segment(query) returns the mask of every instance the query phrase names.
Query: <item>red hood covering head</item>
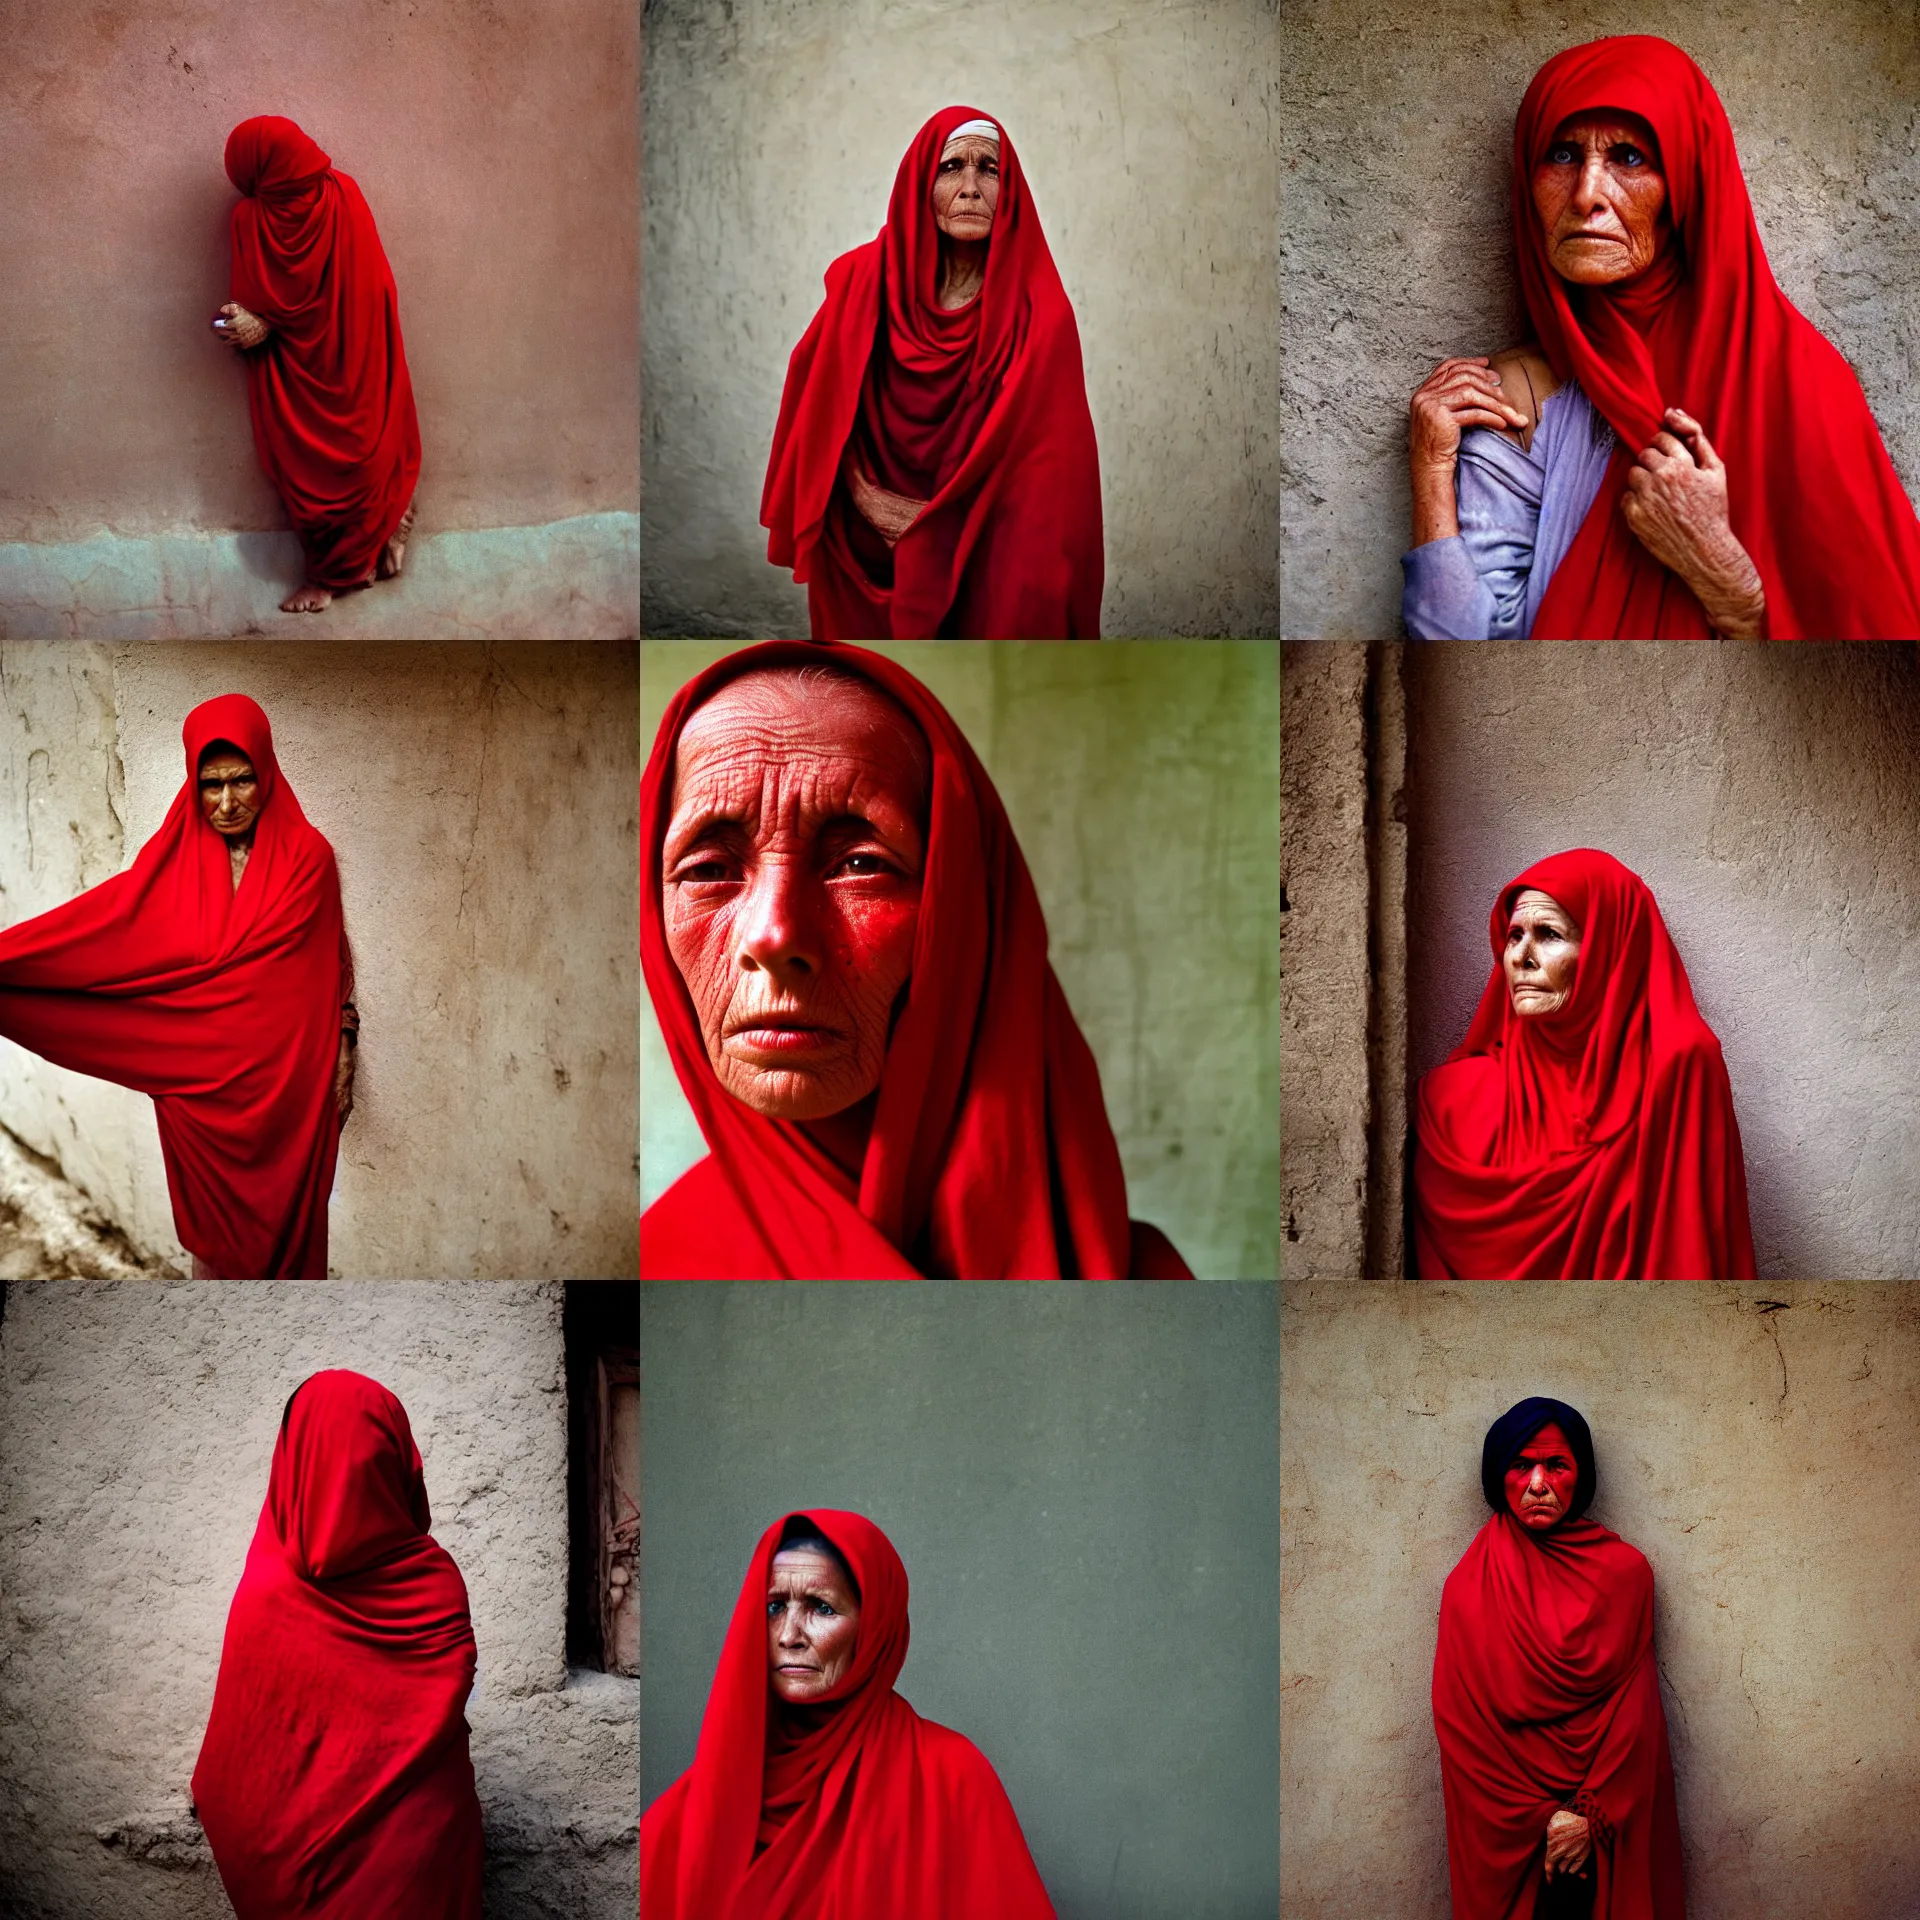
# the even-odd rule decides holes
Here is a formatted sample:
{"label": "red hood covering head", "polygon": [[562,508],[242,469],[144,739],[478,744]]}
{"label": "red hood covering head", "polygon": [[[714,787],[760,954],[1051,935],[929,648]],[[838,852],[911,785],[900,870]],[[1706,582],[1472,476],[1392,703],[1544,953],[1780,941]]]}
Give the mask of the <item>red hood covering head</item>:
{"label": "red hood covering head", "polygon": [[[644,1278],[1158,1278],[1189,1277],[1177,1253],[1150,1227],[1136,1245],[1117,1146],[1105,1113],[1097,1066],[1049,965],[1043,910],[996,790],[959,728],[932,694],[903,668],[863,648],[775,641],[730,655],[687,684],[666,709],[643,780],[641,944],[647,987],[679,1079],[711,1154],[649,1210],[640,1227]],[[661,905],[663,843],[671,812],[675,746],[685,719],[719,687],[750,669],[831,663],[870,679],[918,722],[932,755],[931,819],[907,1004],[893,1030],[858,1188],[795,1123],[762,1117],[726,1092],[712,1067],[692,1000],[668,948]]]}
{"label": "red hood covering head", "polygon": [[[332,847],[310,824],[276,763],[268,717],[250,697],[229,693],[195,707],[184,725],[185,779],[162,824],[125,872],[0,935],[0,1033],[55,1063],[153,1096],[179,1239],[221,1278],[326,1277],[328,1200],[340,1131],[333,1096],[346,972],[340,890]],[[252,849],[237,892],[232,883],[228,844],[203,815],[196,786],[200,758],[215,741],[229,742],[254,763],[261,796]]]}
{"label": "red hood covering head", "polygon": [[[955,129],[986,114],[953,105],[926,122],[901,162],[880,236],[834,262],[826,277],[826,300],[791,357],[764,488],[761,518],[770,531],[769,559],[809,585],[815,637],[1071,638],[1097,636],[1104,567],[1098,461],[1075,321],[1008,134],[1000,128],[1000,187],[981,294],[955,312],[938,307],[939,239],[932,198],[941,152]],[[835,486],[849,441],[879,487],[931,504],[888,556]]]}
{"label": "red hood covering head", "polygon": [[[1686,973],[1646,883],[1605,852],[1579,848],[1538,862],[1503,888],[1489,919],[1493,967],[1465,1039],[1417,1088],[1412,1232],[1417,1270],[1424,1278],[1753,1278],[1755,1270],[1739,1131],[1720,1045],[1695,1006]],[[1529,888],[1548,894],[1580,925],[1581,949],[1571,1001],[1557,1016],[1516,1016],[1501,961],[1514,899]]]}
{"label": "red hood covering head", "polygon": [[195,1805],[238,1920],[480,1920],[483,1835],[463,1713],[477,1665],[465,1585],[452,1559],[432,1538],[422,1463],[402,1404],[379,1383],[350,1371],[316,1373],[289,1399],[273,1457],[268,1491],[228,1620],[214,1700],[192,1785]]}
{"label": "red hood covering head", "polygon": [[362,191],[292,120],[260,115],[236,126],[225,147],[225,170],[242,197],[231,210],[231,299],[268,322],[274,331],[264,345],[244,354],[257,453],[304,545],[309,580],[336,590],[365,583],[413,497],[421,464],[418,423],[398,317],[397,286]]}
{"label": "red hood covering head", "polygon": [[[1711,630],[1696,597],[1641,546],[1618,511],[1627,468],[1660,429],[1665,408],[1676,405],[1699,420],[1727,468],[1732,527],[1763,576],[1768,638],[1920,638],[1920,527],[1851,367],[1780,291],[1768,265],[1725,111],[1705,74],[1679,47],[1651,35],[1603,38],[1556,54],[1531,81],[1515,123],[1512,210],[1521,286],[1538,339],[1560,379],[1576,378],[1621,441],[1587,520],[1549,584],[1532,631],[1546,638],[1704,638]],[[1532,173],[1566,117],[1605,108],[1638,114],[1656,131],[1679,252],[1621,288],[1578,289],[1552,270],[1531,189]]]}
{"label": "red hood covering head", "polygon": [[[1053,1911],[1003,1787],[986,1758],[962,1736],[923,1718],[893,1689],[909,1649],[908,1580],[899,1556],[879,1528],[859,1514],[815,1508],[777,1520],[759,1540],[728,1627],[692,1766],[644,1814],[641,1831],[642,1909],[648,1920],[965,1920],[1053,1920]],[[817,1707],[782,1710],[771,1692],[766,1601],[772,1560],[788,1520],[805,1517],[846,1559],[860,1594],[858,1638],[847,1674]]]}

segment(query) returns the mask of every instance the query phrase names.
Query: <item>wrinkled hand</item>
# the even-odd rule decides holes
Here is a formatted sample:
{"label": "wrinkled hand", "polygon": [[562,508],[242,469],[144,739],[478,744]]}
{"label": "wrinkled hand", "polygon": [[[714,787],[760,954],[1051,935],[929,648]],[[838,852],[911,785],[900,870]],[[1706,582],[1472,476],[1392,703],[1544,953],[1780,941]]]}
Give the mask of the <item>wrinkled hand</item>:
{"label": "wrinkled hand", "polygon": [[858,460],[849,454],[845,467],[850,493],[857,511],[878,531],[889,546],[895,545],[926,509],[927,503],[880,488],[866,475]]}
{"label": "wrinkled hand", "polygon": [[356,1048],[342,1035],[334,1080],[334,1094],[339,1124],[343,1126],[353,1110],[353,1083],[357,1059]]}
{"label": "wrinkled hand", "polygon": [[270,327],[260,317],[234,302],[228,302],[219,309],[219,314],[228,320],[228,326],[218,331],[221,339],[237,350],[251,349],[263,343],[270,333]]}
{"label": "wrinkled hand", "polygon": [[1654,558],[1681,578],[1697,595],[1717,631],[1731,638],[1759,638],[1765,609],[1764,587],[1752,560],[1730,527],[1726,468],[1698,422],[1678,408],[1668,408],[1664,427],[1629,469],[1620,508],[1630,530]]}
{"label": "wrinkled hand", "polygon": [[1416,476],[1423,470],[1442,469],[1452,473],[1464,431],[1471,427],[1525,428],[1526,416],[1503,400],[1499,378],[1485,356],[1446,358],[1410,397],[1409,457]]}
{"label": "wrinkled hand", "polygon": [[1576,1875],[1584,1870],[1592,1852],[1591,1827],[1588,1818],[1562,1808],[1548,1821],[1545,1860],[1545,1877],[1551,1879],[1559,1875]]}

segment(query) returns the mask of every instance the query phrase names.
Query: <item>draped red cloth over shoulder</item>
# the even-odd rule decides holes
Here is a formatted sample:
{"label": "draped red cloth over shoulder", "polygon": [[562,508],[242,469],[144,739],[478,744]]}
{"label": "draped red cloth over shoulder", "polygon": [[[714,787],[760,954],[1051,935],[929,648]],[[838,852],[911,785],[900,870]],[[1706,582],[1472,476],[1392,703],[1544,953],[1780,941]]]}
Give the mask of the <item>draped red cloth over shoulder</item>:
{"label": "draped red cloth over shoulder", "polygon": [[[711,1152],[642,1216],[640,1258],[645,1279],[1187,1278],[1190,1272],[1158,1229],[1129,1221],[1123,1170],[1103,1102],[1097,1065],[1050,967],[1041,905],[997,792],[958,726],[919,680],[878,653],[825,643],[773,642],[727,656],[680,690],[664,715],[642,783],[642,960],[650,996],[680,1082]],[[663,842],[671,813],[675,745],[687,717],[726,681],[758,668],[829,663],[873,681],[916,720],[932,753],[931,819],[907,1004],[893,1029],[860,1180],[856,1186],[794,1122],[765,1118],[727,1094],[710,1064],[695,1008],[667,945],[661,900]]]}
{"label": "draped red cloth over shoulder", "polygon": [[355,1372],[325,1371],[308,1378],[289,1401],[273,1456],[269,1488],[227,1624],[213,1705],[192,1783],[194,1802],[238,1920],[481,1920],[483,1837],[464,1714],[477,1666],[466,1588],[452,1557],[433,1540],[421,1459],[403,1406],[385,1387]]}
{"label": "draped red cloth over shoulder", "polygon": [[[327,1276],[327,1206],[340,1134],[332,1086],[342,1028],[347,953],[333,849],[310,824],[276,763],[268,717],[250,697],[228,693],[194,708],[185,721],[186,779],[162,823],[128,869],[45,914],[0,932],[0,1034],[57,1064],[153,1097],[178,1234],[187,1248],[224,1279]],[[238,748],[256,768],[261,799],[252,850],[236,892],[227,843],[202,814],[196,785],[200,758],[218,740]]]}
{"label": "draped red cloth over shoulder", "polygon": [[[1419,1277],[1475,1279],[1601,1278],[1642,1279],[1754,1278],[1755,1268],[1740,1136],[1720,1044],[1696,1008],[1684,967],[1646,884],[1606,853],[1581,848],[1540,861],[1502,889],[1489,921],[1494,966],[1464,1041],[1417,1088],[1413,1169],[1413,1252]],[[1522,1018],[1514,1013],[1500,958],[1514,899],[1528,888],[1545,892],[1580,924],[1582,940],[1572,999],[1559,1014]]]}
{"label": "draped red cloth over shoulder", "polygon": [[[1656,561],[1628,528],[1618,508],[1631,460],[1651,443],[1669,405],[1697,418],[1727,467],[1731,523],[1765,583],[1767,638],[1920,638],[1920,521],[1892,465],[1854,371],[1776,285],[1755,221],[1729,122],[1710,81],[1682,50],[1657,36],[1629,35],[1600,40],[1560,52],[1532,79],[1515,122],[1512,211],[1522,289],[1536,334],[1557,376],[1576,379],[1620,439],[1599,494],[1546,591],[1531,631],[1540,638],[1705,638],[1711,628],[1694,593]],[[1567,116],[1607,108],[1639,114],[1656,132],[1680,251],[1636,280],[1615,288],[1576,288],[1552,270],[1531,192],[1531,175]]]}
{"label": "draped red cloth over shoulder", "polygon": [[[828,268],[825,301],[791,356],[763,492],[761,519],[770,532],[769,559],[807,586],[814,637],[1082,638],[1098,636],[1104,557],[1098,458],[1076,324],[1009,136],[1000,128],[1000,186],[982,292],[957,311],[938,307],[939,239],[931,200],[941,152],[954,130],[984,114],[953,105],[925,123],[900,165],[882,233]],[[891,550],[853,506],[840,470],[849,446],[881,489],[930,504]]]}
{"label": "draped red cloth over shoulder", "polygon": [[692,1766],[646,1810],[641,1825],[642,1912],[647,1920],[1037,1920],[1053,1920],[1054,1912],[1004,1788],[987,1758],[961,1734],[923,1718],[893,1689],[909,1648],[908,1581],[899,1556],[881,1530],[859,1514],[811,1508],[805,1514],[846,1559],[858,1586],[861,1614],[849,1672],[818,1708],[780,1709],[771,1694],[766,1607],[770,1564],[789,1515],[767,1530],[758,1544],[727,1631]]}
{"label": "draped red cloth over shoulder", "polygon": [[225,147],[225,171],[243,198],[231,210],[231,298],[272,326],[267,342],[244,353],[257,454],[304,545],[308,581],[337,590],[365,584],[414,497],[421,457],[418,423],[399,321],[397,288],[371,212],[361,191],[294,122],[279,116],[258,116],[235,126]]}

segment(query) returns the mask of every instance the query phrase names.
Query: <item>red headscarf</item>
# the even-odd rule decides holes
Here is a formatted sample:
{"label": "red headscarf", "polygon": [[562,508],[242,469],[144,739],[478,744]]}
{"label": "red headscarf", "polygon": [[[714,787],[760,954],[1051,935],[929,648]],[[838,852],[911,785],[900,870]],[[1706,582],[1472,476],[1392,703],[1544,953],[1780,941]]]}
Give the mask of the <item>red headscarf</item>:
{"label": "red headscarf", "polygon": [[[153,1096],[180,1241],[222,1278],[326,1277],[328,1197],[339,1139],[332,1084],[341,1036],[345,941],[333,849],[309,823],[276,763],[267,715],[246,695],[226,694],[195,707],[183,726],[187,778],[163,822],[127,871],[0,935],[0,1034],[58,1064]],[[244,752],[259,778],[260,805],[251,852],[237,892],[232,884],[228,845],[203,815],[196,787],[200,759],[219,740]]]}
{"label": "red headscarf", "polygon": [[[1049,965],[1042,907],[995,789],[959,728],[925,686],[882,655],[823,643],[773,642],[727,656],[682,689],[665,712],[642,783],[642,958],[650,995],[682,1086],[711,1154],[655,1203],[641,1221],[641,1273],[648,1278],[1186,1278],[1187,1268],[1155,1228],[1130,1226],[1120,1157],[1105,1113],[1097,1066]],[[932,752],[931,817],[908,1000],[892,1033],[861,1179],[856,1187],[795,1123],[762,1117],[727,1093],[711,1066],[693,1003],[667,946],[661,906],[662,850],[671,808],[675,746],[687,717],[725,682],[758,668],[831,663],[871,680],[916,720]]]}
{"label": "red headscarf", "polygon": [[[761,520],[770,529],[769,558],[807,585],[814,637],[1080,638],[1097,636],[1105,566],[1098,461],[1074,315],[1048,249],[1010,138],[1000,129],[1000,186],[982,292],[956,312],[937,306],[939,236],[931,201],[941,153],[955,129],[984,114],[953,105],[926,122],[900,164],[885,226],[875,240],[837,259],[826,273],[826,300],[791,357],[763,493]],[[890,552],[836,484],[849,441],[879,487],[931,503]]]}
{"label": "red headscarf", "polygon": [[[1558,377],[1577,380],[1620,439],[1603,485],[1573,545],[1554,573],[1533,626],[1536,638],[1705,638],[1709,622],[1692,592],[1643,548],[1618,510],[1628,468],[1661,428],[1665,407],[1678,406],[1699,420],[1727,468],[1732,528],[1759,570],[1765,589],[1769,638],[1920,638],[1920,527],[1851,367],[1779,290],[1764,254],[1726,114],[1706,76],[1682,50],[1658,37],[1629,34],[1571,48],[1550,59],[1529,85],[1514,127],[1512,209],[1521,284],[1537,337]],[[1577,289],[1551,270],[1531,187],[1533,171],[1567,116],[1606,108],[1638,114],[1657,134],[1680,253],[1619,288]]]}
{"label": "red headscarf", "polygon": [[[1542,860],[1504,887],[1489,919],[1493,969],[1465,1039],[1419,1086],[1413,1168],[1413,1235],[1417,1272],[1424,1278],[1754,1278],[1755,1271],[1740,1137],[1720,1044],[1696,1009],[1687,976],[1647,885],[1606,853],[1581,848]],[[1514,1013],[1501,962],[1513,901],[1528,888],[1549,894],[1581,926],[1581,951],[1570,1003],[1557,1015],[1523,1018]]]}
{"label": "red headscarf", "polygon": [[422,1463],[403,1406],[382,1385],[351,1371],[316,1373],[289,1400],[273,1456],[269,1488],[228,1619],[213,1705],[192,1783],[195,1806],[238,1920],[480,1920],[483,1842],[464,1712],[477,1666],[465,1584],[453,1560],[432,1538]]}
{"label": "red headscarf", "polygon": [[1674,1784],[1653,1644],[1653,1577],[1645,1556],[1598,1523],[1580,1517],[1535,1534],[1503,1510],[1489,1517],[1444,1585],[1431,1691],[1441,1758],[1453,1911],[1458,1920],[1531,1920],[1542,1878],[1547,1823],[1563,1807],[1589,1819],[1593,1849],[1586,1872],[1595,1888],[1593,1920],[1685,1920],[1684,1888]]}
{"label": "red headscarf", "polygon": [[268,322],[274,331],[262,347],[245,352],[251,417],[259,457],[304,544],[308,580],[336,590],[365,584],[413,498],[421,463],[418,423],[399,322],[397,290],[371,211],[353,178],[333,170],[328,156],[291,119],[264,115],[241,122],[228,137],[224,167],[242,197],[231,212],[231,299]]}
{"label": "red headscarf", "polygon": [[[964,1736],[920,1717],[894,1689],[908,1649],[908,1580],[900,1559],[882,1531],[857,1513],[812,1509],[778,1520],[760,1539],[728,1628],[692,1765],[645,1813],[641,1826],[642,1911],[647,1920],[1014,1920],[1053,1920],[1054,1913],[1007,1796],[989,1761]],[[769,1672],[767,1597],[771,1562],[789,1518],[808,1519],[845,1557],[859,1590],[860,1616],[854,1654],[846,1675],[818,1707],[775,1713]]]}

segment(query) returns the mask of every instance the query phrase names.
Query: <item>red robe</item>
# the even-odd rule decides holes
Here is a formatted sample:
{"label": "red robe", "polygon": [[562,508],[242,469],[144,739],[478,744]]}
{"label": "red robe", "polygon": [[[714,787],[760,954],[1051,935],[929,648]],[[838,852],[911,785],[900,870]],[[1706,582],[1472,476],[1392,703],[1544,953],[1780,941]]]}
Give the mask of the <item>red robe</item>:
{"label": "red robe", "polygon": [[1054,1912],[1010,1802],[989,1760],[962,1735],[920,1717],[893,1688],[909,1647],[908,1576],[886,1535],[859,1514],[812,1509],[807,1516],[847,1559],[859,1588],[862,1616],[847,1676],[821,1705],[783,1720],[773,1700],[769,1676],[766,1596],[771,1561],[789,1515],[770,1527],[758,1544],[727,1631],[692,1767],[646,1810],[641,1824],[641,1911],[650,1920],[989,1920],[1054,1920]]}
{"label": "red robe", "polygon": [[[955,105],[929,119],[901,161],[882,233],[828,268],[825,301],[791,357],[764,486],[761,519],[769,530],[769,559],[807,586],[813,637],[1097,638],[1105,565],[1098,460],[1075,318],[1046,243],[1010,138],[1000,129],[1000,189],[981,294],[953,313],[937,306],[938,242],[931,197],[941,151],[952,131],[981,113]],[[840,468],[850,445],[880,488],[930,504],[891,550],[853,506]]]}
{"label": "red robe", "polygon": [[238,1920],[481,1920],[483,1836],[464,1714],[477,1663],[465,1585],[453,1560],[432,1538],[421,1460],[402,1404],[378,1383],[350,1371],[326,1371],[310,1377],[289,1400],[274,1453],[268,1492],[228,1619],[213,1704],[192,1784],[195,1807]]}

